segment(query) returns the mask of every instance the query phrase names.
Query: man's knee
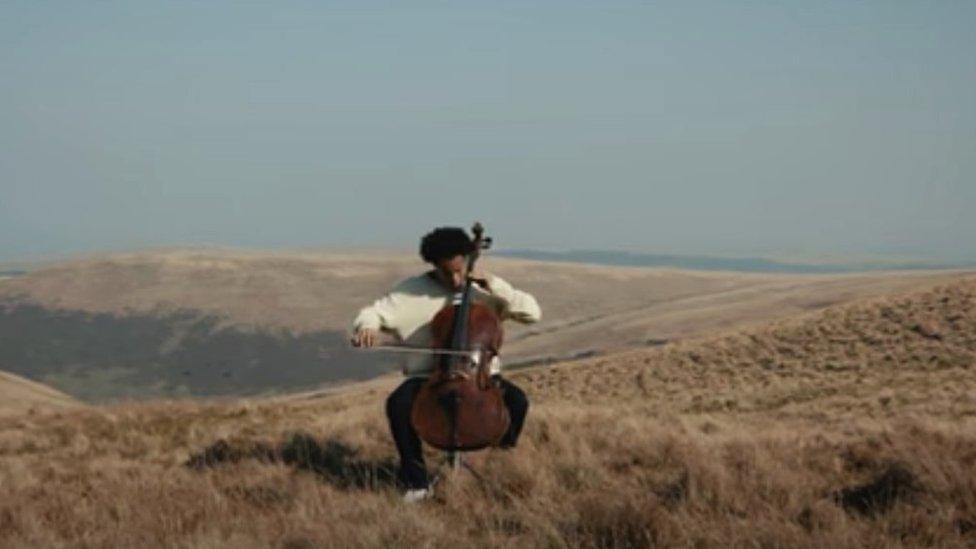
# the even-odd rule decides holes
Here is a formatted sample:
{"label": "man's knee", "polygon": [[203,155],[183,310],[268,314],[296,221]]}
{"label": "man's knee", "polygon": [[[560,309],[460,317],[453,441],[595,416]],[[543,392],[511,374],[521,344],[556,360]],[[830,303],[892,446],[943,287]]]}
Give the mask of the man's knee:
{"label": "man's knee", "polygon": [[513,412],[524,414],[529,409],[529,402],[524,392],[517,390],[512,392],[512,393],[507,400],[510,408]]}
{"label": "man's knee", "polygon": [[395,389],[388,397],[386,401],[386,413],[389,419],[404,414],[409,414],[410,409],[418,388],[417,380],[412,379],[408,379]]}
{"label": "man's knee", "polygon": [[518,415],[524,415],[527,411],[529,407],[529,402],[526,394],[517,386],[511,382],[502,378],[498,378],[504,393],[504,400],[511,413]]}

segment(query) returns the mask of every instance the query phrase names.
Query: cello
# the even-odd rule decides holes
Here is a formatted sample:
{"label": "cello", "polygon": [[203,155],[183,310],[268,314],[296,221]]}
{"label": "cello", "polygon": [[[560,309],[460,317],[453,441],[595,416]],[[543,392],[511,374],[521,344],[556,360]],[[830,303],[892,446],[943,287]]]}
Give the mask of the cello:
{"label": "cello", "polygon": [[421,440],[438,449],[450,452],[477,450],[497,444],[509,427],[510,419],[501,390],[491,379],[490,363],[499,353],[503,338],[501,319],[492,307],[473,299],[474,267],[482,250],[490,247],[491,239],[485,237],[483,228],[479,222],[472,227],[474,246],[467,259],[466,279],[463,289],[435,315],[431,323],[433,350],[449,351],[438,354],[434,370],[418,392],[411,409],[411,423]]}

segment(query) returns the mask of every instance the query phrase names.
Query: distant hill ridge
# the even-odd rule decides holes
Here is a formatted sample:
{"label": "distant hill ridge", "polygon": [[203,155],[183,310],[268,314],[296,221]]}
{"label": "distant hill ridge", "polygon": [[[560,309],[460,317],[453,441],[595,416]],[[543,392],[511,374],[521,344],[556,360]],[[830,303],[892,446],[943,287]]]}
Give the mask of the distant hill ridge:
{"label": "distant hill ridge", "polygon": [[[347,330],[357,311],[385,293],[397,280],[427,268],[415,254],[320,253],[249,250],[170,250],[113,254],[55,263],[0,282],[0,368],[45,383],[87,401],[166,396],[248,395],[315,388],[327,384],[368,379],[397,368],[395,355],[350,349]],[[536,296],[544,310],[542,322],[529,326],[506,323],[505,364],[598,354],[725,331],[734,326],[782,318],[860,298],[930,286],[960,276],[949,271],[828,275],[823,276],[692,271],[521,260],[488,254],[481,266]]]}
{"label": "distant hill ridge", "polygon": [[649,267],[670,267],[683,269],[767,273],[816,274],[845,273],[884,270],[955,269],[973,268],[974,263],[900,262],[864,262],[829,264],[817,264],[782,262],[760,257],[745,257],[739,258],[699,255],[649,254],[602,250],[575,250],[556,252],[525,249],[495,251],[499,255],[510,257],[548,261],[591,263],[605,265]]}

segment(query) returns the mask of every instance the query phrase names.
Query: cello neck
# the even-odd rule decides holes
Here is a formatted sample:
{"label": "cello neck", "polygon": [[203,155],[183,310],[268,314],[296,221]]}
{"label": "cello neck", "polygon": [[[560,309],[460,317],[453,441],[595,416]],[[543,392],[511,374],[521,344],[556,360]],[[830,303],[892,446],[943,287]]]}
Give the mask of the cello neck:
{"label": "cello neck", "polygon": [[[468,312],[470,308],[471,290],[473,282],[471,276],[466,276],[464,288],[455,296],[456,310],[454,318],[454,323],[451,349],[456,350],[466,350],[467,344],[467,322]],[[469,257],[467,273],[472,273],[477,255],[477,251]]]}
{"label": "cello neck", "polygon": [[460,300],[456,295],[455,300],[456,305],[452,335],[451,350],[467,350],[467,320],[470,303],[471,290],[473,282],[471,275],[474,271],[475,264],[486,241],[483,235],[483,228],[481,224],[476,222],[472,229],[474,236],[474,248],[467,258],[467,263],[464,288],[460,293]]}

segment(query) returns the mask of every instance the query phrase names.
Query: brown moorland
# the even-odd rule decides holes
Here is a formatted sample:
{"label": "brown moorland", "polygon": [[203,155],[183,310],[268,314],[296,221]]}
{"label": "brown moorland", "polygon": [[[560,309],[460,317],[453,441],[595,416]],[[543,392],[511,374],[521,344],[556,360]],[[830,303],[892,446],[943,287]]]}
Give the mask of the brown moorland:
{"label": "brown moorland", "polygon": [[511,373],[534,401],[523,439],[515,450],[485,452],[470,459],[483,480],[464,474],[442,478],[433,500],[412,506],[401,503],[390,480],[394,455],[383,418],[382,402],[395,379],[373,380],[336,393],[245,400],[159,401],[0,418],[0,545],[7,547],[114,546],[266,547],[491,546],[598,547],[683,546],[841,547],[972,546],[976,539],[976,280],[969,275],[924,291],[877,298],[700,339]]}
{"label": "brown moorland", "polygon": [[[0,333],[12,335],[0,349],[0,368],[43,382],[85,400],[182,396],[251,395],[265,391],[292,391],[370,377],[396,367],[392,355],[351,353],[346,342],[348,326],[357,310],[383,293],[398,279],[421,271],[425,267],[415,255],[231,250],[158,250],[95,256],[53,263],[0,283]],[[948,271],[877,272],[839,275],[774,275],[605,266],[510,259],[487,255],[482,267],[535,294],[545,310],[542,322],[531,326],[508,325],[504,353],[509,364],[543,361],[661,344],[787,317],[858,299],[922,288],[960,276]]]}
{"label": "brown moorland", "polygon": [[[102,255],[54,263],[0,284],[0,298],[21,298],[48,308],[112,314],[157,313],[191,310],[214,315],[233,326],[272,327],[298,333],[321,330],[346,330],[357,310],[386,292],[396,280],[422,272],[426,267],[416,256],[399,253],[339,253],[222,249],[192,250],[175,249]],[[764,274],[614,266],[515,259],[487,255],[481,262],[484,270],[498,274],[535,295],[546,308],[543,323],[522,330],[512,325],[517,341],[531,351],[548,352],[566,349],[566,340],[578,340],[586,325],[596,332],[603,331],[603,322],[617,324],[621,314],[635,344],[643,336],[684,337],[712,333],[715,328],[735,324],[745,317],[761,321],[870,296],[923,287],[958,276],[952,271],[873,272],[830,275]],[[546,344],[546,333],[566,332],[569,327],[573,335]],[[715,316],[721,317],[703,325],[702,321]],[[665,321],[659,311],[675,318]],[[640,320],[654,318],[646,327]]]}
{"label": "brown moorland", "polygon": [[52,410],[60,410],[75,409],[84,405],[75,399],[61,392],[47,386],[4,371],[0,371],[0,416],[37,413]]}

